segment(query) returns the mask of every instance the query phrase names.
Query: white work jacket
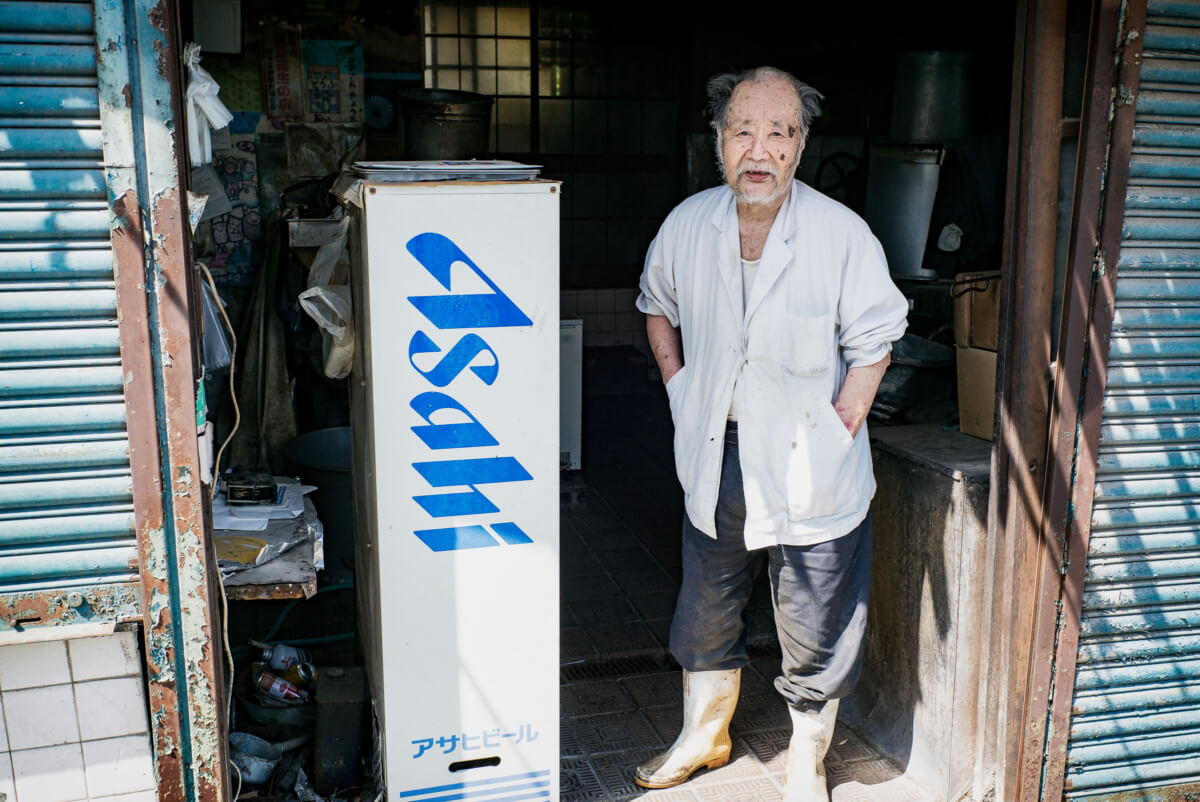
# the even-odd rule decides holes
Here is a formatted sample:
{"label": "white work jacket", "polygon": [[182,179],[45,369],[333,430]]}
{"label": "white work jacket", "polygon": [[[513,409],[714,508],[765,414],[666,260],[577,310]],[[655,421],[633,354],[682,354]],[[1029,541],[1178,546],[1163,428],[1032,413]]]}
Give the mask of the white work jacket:
{"label": "white work jacket", "polygon": [[842,205],[796,180],[771,228],[748,300],[743,304],[740,240],[735,199],[727,185],[690,196],[670,213],[650,247],[641,279],[638,309],[665,317],[682,332],[684,366],[666,384],[675,430],[674,444],[677,473],[685,494],[685,511],[696,528],[713,537],[727,417],[736,388],[739,449],[746,503],[745,541],[750,550],[777,544],[811,545],[847,534],[866,517],[875,487],[866,425],[852,438],[832,406],[849,368],[879,363],[906,328],[907,301],[890,280],[883,249],[862,219]]}

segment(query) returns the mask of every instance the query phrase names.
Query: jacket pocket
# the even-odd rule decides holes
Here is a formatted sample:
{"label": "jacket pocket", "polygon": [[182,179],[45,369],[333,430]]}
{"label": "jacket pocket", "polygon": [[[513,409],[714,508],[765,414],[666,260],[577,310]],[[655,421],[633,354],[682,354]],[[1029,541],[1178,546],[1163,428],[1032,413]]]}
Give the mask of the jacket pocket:
{"label": "jacket pocket", "polygon": [[786,372],[796,376],[814,376],[829,373],[833,366],[835,351],[834,345],[835,327],[835,318],[833,314],[814,316],[787,313],[788,335],[786,339],[788,346],[783,362]]}
{"label": "jacket pocket", "polygon": [[678,413],[682,398],[682,386],[685,380],[685,376],[688,366],[684,365],[666,382],[665,386],[673,419],[678,423]]}
{"label": "jacket pocket", "polygon": [[686,364],[669,379],[665,386],[667,392],[674,429],[674,453],[678,478],[685,492],[689,491],[694,457],[694,451],[697,447],[697,412],[693,409],[689,409],[685,402],[687,394],[688,367]]}
{"label": "jacket pocket", "polygon": [[791,438],[787,443],[789,451],[786,480],[789,520],[800,521],[836,514],[855,502],[858,491],[856,480],[845,470],[854,440],[828,399],[830,391],[826,376],[785,375],[785,381],[792,420]]}

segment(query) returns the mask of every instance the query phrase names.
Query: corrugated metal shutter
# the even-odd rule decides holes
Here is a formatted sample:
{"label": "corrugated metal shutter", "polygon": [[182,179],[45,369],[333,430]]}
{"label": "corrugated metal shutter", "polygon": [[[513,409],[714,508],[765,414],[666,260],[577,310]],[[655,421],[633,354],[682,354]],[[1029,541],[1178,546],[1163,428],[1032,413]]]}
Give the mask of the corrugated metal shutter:
{"label": "corrugated metal shutter", "polygon": [[1200,781],[1200,3],[1195,0],[1150,0],[1148,12],[1116,289],[1117,295],[1103,413],[1067,761],[1067,797],[1109,796],[1125,790],[1150,789]]}
{"label": "corrugated metal shutter", "polygon": [[103,170],[93,10],[91,2],[0,2],[0,593],[137,581],[137,559],[109,227],[108,197]]}

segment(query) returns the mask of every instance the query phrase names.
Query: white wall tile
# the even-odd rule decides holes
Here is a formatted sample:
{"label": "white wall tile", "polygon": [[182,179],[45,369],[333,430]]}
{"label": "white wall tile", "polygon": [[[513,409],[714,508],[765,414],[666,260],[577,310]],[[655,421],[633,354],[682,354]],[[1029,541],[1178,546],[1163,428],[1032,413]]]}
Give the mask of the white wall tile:
{"label": "white wall tile", "polygon": [[9,748],[2,701],[0,697],[0,751],[7,752]]}
{"label": "white wall tile", "polygon": [[73,679],[77,682],[96,679],[136,675],[141,676],[141,660],[135,633],[131,631],[120,631],[107,636],[74,639],[67,642]]}
{"label": "white wall tile", "polygon": [[79,743],[68,745],[11,752],[18,801],[23,802],[70,802],[87,798],[82,752]]}
{"label": "white wall tile", "polygon": [[143,791],[106,797],[91,797],[90,802],[159,802],[156,791]]}
{"label": "white wall tile", "polygon": [[74,699],[71,685],[59,685],[47,687],[4,692],[3,701],[10,749],[16,750],[57,745],[80,740],[80,733],[76,721]]}
{"label": "white wall tile", "polygon": [[0,690],[12,690],[66,683],[71,681],[64,641],[48,641],[36,643],[11,645],[0,647]]}
{"label": "white wall tile", "polygon": [[84,742],[82,746],[88,794],[94,799],[98,796],[113,796],[156,788],[148,734],[118,738]]}
{"label": "white wall tile", "polygon": [[76,683],[75,688],[75,697],[79,718],[79,729],[83,740],[90,740],[135,734],[149,731],[143,686],[141,677],[128,677]]}
{"label": "white wall tile", "polygon": [[7,751],[0,752],[0,800],[8,799],[8,802],[17,802],[11,759]]}

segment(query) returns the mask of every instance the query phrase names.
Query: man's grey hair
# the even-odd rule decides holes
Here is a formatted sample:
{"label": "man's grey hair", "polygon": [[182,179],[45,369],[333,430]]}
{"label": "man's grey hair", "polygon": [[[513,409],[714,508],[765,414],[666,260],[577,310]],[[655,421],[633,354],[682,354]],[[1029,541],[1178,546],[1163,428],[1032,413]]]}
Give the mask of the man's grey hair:
{"label": "man's grey hair", "polygon": [[802,141],[806,139],[812,121],[821,114],[819,102],[824,98],[820,92],[786,72],[770,66],[763,66],[742,71],[719,74],[710,79],[707,84],[708,110],[714,134],[719,136],[726,124],[732,95],[737,86],[745,82],[753,83],[780,78],[789,83],[797,92],[800,108],[799,130]]}

